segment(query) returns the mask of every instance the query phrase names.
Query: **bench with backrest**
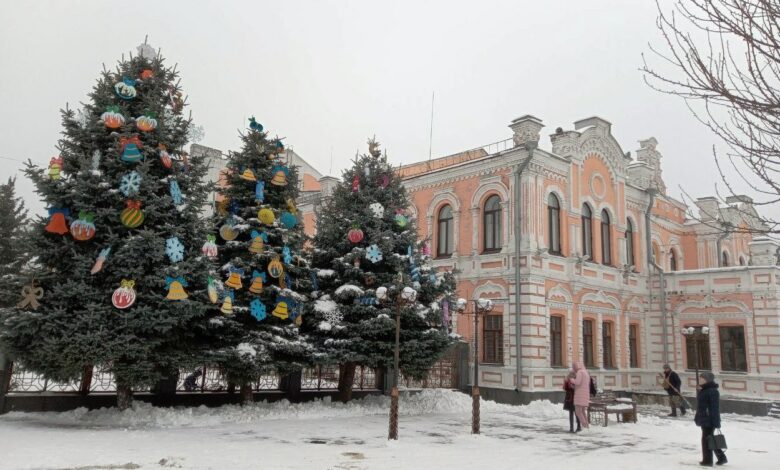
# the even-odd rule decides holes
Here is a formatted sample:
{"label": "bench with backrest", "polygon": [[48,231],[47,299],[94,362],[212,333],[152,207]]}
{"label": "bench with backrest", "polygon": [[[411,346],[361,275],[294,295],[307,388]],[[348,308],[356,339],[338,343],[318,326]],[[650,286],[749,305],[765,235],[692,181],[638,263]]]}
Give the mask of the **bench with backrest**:
{"label": "bench with backrest", "polygon": [[588,420],[591,422],[603,423],[603,427],[608,425],[608,418],[610,414],[614,414],[616,418],[617,422],[631,422],[636,423],[637,417],[637,406],[635,400],[628,398],[617,398],[614,391],[604,390],[591,397],[590,404],[588,408]]}

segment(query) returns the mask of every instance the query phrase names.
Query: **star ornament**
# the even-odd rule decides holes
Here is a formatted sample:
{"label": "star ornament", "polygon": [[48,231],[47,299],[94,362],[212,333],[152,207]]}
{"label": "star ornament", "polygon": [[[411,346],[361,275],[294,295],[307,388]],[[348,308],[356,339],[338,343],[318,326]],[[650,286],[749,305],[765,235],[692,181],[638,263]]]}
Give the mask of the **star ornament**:
{"label": "star ornament", "polygon": [[366,258],[370,261],[375,264],[381,261],[383,258],[382,252],[378,245],[374,244],[369,246],[366,252]]}

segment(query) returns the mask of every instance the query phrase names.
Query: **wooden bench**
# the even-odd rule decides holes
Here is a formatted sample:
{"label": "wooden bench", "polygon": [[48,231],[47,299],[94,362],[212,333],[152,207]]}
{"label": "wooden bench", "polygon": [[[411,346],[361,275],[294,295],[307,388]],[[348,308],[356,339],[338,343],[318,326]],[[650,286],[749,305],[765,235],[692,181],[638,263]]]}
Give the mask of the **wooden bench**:
{"label": "wooden bench", "polygon": [[588,408],[588,420],[592,423],[602,423],[604,427],[608,425],[608,418],[610,414],[614,414],[617,422],[637,422],[637,406],[635,401],[630,398],[617,398],[614,391],[604,390],[591,397],[590,404]]}

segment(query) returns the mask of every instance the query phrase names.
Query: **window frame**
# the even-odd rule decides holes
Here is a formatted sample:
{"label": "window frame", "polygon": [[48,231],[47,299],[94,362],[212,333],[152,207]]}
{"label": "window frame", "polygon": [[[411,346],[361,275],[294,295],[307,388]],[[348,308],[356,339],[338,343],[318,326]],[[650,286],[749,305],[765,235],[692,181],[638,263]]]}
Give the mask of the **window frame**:
{"label": "window frame", "polygon": [[[452,208],[450,204],[445,204],[437,211],[437,227],[436,250],[436,258],[448,258],[452,256],[455,247],[450,245],[454,245],[454,218],[452,212]],[[447,243],[442,251],[442,229],[443,225],[445,229],[445,236],[444,241]],[[445,210],[449,211],[447,217],[443,219],[442,215]]]}
{"label": "window frame", "polygon": [[[582,360],[586,368],[594,368],[595,366],[593,332],[595,320],[587,318],[589,319],[583,319],[582,328],[582,337],[583,355]],[[586,325],[588,325],[590,331],[586,335]]]}
{"label": "window frame", "polygon": [[[564,352],[563,343],[564,338],[563,333],[564,317],[561,315],[550,315],[550,367],[564,367],[563,350]],[[554,329],[555,323],[557,323],[558,329]]]}
{"label": "window frame", "polygon": [[587,260],[592,262],[594,261],[593,244],[593,229],[592,225],[593,217],[593,212],[589,204],[585,203],[584,202],[581,216],[582,240],[582,256],[587,258]]}
{"label": "window frame", "polygon": [[686,370],[694,370],[696,367],[692,360],[695,355],[695,349],[694,342],[699,341],[700,343],[698,363],[699,362],[698,370],[711,370],[711,357],[709,341],[709,335],[705,335],[697,339],[690,336],[685,336],[686,364]]}
{"label": "window frame", "polygon": [[630,218],[625,219],[627,222],[625,235],[626,245],[626,263],[628,267],[634,271],[636,271],[636,260],[634,250],[634,232],[633,223]]}
{"label": "window frame", "polygon": [[[746,349],[745,327],[742,325],[718,325],[718,337],[721,366],[721,371],[728,372],[733,372],[748,373],[747,347]],[[734,353],[733,357],[734,363],[727,363],[726,359],[733,355],[728,354],[725,348],[726,342],[724,339],[724,330],[740,330],[741,334],[741,361],[744,368],[738,368],[738,359]],[[729,338],[729,342],[733,341],[733,338]]]}
{"label": "window frame", "polygon": [[721,254],[721,262],[720,267],[729,267],[729,255],[727,251],[723,250]]}
{"label": "window frame", "polygon": [[483,364],[496,364],[503,365],[503,314],[489,314],[483,316],[482,328],[483,344],[481,359]]}
{"label": "window frame", "polygon": [[605,369],[615,369],[615,361],[614,334],[615,330],[613,321],[602,321],[601,337],[602,343],[602,367]]}
{"label": "window frame", "polygon": [[639,323],[629,323],[628,341],[629,351],[629,368],[640,368],[639,353]]}
{"label": "window frame", "polygon": [[548,252],[554,255],[563,256],[561,238],[561,219],[560,214],[561,210],[561,206],[559,198],[553,192],[548,195],[547,207],[548,223]]}
{"label": "window frame", "polygon": [[[501,252],[503,240],[502,233],[502,215],[501,199],[496,193],[487,198],[483,206],[482,229],[483,229],[482,238],[482,253],[492,253]],[[488,209],[488,204],[496,200],[496,208]],[[492,224],[492,230],[488,231],[488,225],[489,219]],[[493,246],[488,247],[489,239]]]}
{"label": "window frame", "polygon": [[674,249],[672,248],[669,252],[669,258],[670,256],[669,262],[670,272],[674,272],[678,271],[678,264],[677,255]]}
{"label": "window frame", "polygon": [[601,237],[601,264],[608,266],[612,266],[612,254],[611,219],[607,210],[605,208],[601,213],[600,233]]}

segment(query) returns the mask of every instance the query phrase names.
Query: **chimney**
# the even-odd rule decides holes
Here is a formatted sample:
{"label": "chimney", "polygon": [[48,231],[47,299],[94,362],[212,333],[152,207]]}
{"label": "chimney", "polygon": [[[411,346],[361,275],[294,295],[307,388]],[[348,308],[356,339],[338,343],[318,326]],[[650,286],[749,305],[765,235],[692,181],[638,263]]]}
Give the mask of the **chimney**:
{"label": "chimney", "polygon": [[718,200],[714,197],[706,197],[702,198],[699,198],[694,202],[699,209],[699,218],[703,221],[710,221],[718,219],[720,214],[719,209],[719,204]]}
{"label": "chimney", "polygon": [[513,137],[514,143],[516,147],[523,147],[530,141],[538,143],[540,139],[540,131],[544,126],[541,120],[531,115],[524,115],[512,121],[509,126],[512,130],[514,134]]}

